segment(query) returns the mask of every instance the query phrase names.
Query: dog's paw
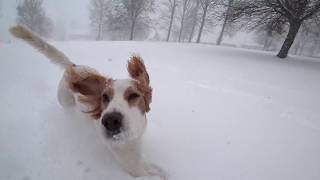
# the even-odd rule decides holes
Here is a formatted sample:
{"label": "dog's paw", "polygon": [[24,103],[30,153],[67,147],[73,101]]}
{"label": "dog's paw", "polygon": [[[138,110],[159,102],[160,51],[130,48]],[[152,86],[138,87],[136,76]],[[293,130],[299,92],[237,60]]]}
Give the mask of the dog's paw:
{"label": "dog's paw", "polygon": [[149,176],[153,177],[157,177],[161,179],[162,180],[168,180],[169,176],[162,168],[154,164],[147,164],[146,166],[146,170]]}

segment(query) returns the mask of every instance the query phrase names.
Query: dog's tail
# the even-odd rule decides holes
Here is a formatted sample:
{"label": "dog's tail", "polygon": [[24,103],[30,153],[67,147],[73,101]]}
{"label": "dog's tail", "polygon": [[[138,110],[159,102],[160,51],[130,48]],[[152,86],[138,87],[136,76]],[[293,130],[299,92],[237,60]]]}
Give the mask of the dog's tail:
{"label": "dog's tail", "polygon": [[47,58],[51,60],[51,62],[60,66],[65,69],[66,68],[73,64],[66,55],[65,55],[53,46],[48,43],[32,32],[32,31],[25,27],[20,25],[18,25],[11,28],[10,29],[11,34],[18,38],[23,40],[32,46],[46,56]]}

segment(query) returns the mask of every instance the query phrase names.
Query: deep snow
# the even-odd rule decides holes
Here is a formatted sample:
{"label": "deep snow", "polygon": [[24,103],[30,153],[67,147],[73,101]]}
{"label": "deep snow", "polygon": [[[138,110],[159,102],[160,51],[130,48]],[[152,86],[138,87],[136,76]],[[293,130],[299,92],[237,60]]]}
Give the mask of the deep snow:
{"label": "deep snow", "polygon": [[[56,42],[56,46],[67,54],[75,63],[88,65],[107,75],[118,78],[127,78],[126,62],[131,53],[138,52],[146,62],[154,89],[152,109],[148,116],[148,127],[144,140],[144,151],[147,159],[158,164],[168,171],[171,180],[272,180],[316,180],[320,178],[320,60],[294,57],[283,60],[276,58],[272,53],[268,53],[204,45],[165,43],[125,42]],[[59,179],[70,180],[118,180],[133,179],[123,172],[104,146],[100,142],[90,121],[84,118],[81,114],[66,112],[59,105],[56,99],[56,90],[62,71],[25,43],[0,44],[0,108],[1,112],[0,129],[0,179],[29,180],[55,180]]]}

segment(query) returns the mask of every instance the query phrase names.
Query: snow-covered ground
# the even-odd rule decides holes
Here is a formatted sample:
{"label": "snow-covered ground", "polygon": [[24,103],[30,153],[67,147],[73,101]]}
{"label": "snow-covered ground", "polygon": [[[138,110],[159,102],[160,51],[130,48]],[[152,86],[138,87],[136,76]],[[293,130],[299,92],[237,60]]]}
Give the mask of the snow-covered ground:
{"label": "snow-covered ground", "polygon": [[[152,109],[148,116],[149,122],[143,145],[145,156],[168,171],[172,180],[306,180],[320,180],[320,60],[296,57],[280,60],[272,54],[260,52],[203,45],[185,44],[130,42],[67,42],[54,44],[68,55],[74,62],[91,66],[108,75],[119,78],[127,77],[126,62],[131,53],[138,52],[144,59],[147,65],[154,90]],[[20,43],[0,44],[0,179],[27,180],[123,180],[133,179],[121,170],[105,146],[101,144],[90,121],[86,120],[81,114],[73,114],[62,109],[56,99],[57,85],[63,71],[27,45]]]}

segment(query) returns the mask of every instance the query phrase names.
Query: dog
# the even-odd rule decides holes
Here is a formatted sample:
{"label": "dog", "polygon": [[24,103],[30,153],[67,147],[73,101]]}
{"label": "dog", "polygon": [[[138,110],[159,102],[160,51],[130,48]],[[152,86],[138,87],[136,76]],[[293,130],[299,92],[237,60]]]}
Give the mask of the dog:
{"label": "dog", "polygon": [[153,176],[157,176],[163,179],[167,179],[166,173],[159,167],[155,165],[146,163],[142,158],[141,145],[142,137],[147,125],[146,113],[150,111],[150,105],[152,98],[152,90],[150,83],[149,75],[142,59],[137,55],[133,55],[128,62],[127,69],[131,78],[125,79],[113,79],[109,77],[103,76],[94,69],[87,66],[79,65],[74,64],[67,56],[24,26],[18,25],[10,29],[11,34],[17,38],[22,39],[40,52],[57,65],[64,69],[64,74],[59,84],[58,93],[58,102],[65,108],[75,107],[78,103],[87,109],[84,112],[92,119],[96,120],[99,134],[123,169],[129,173],[132,177]]}

